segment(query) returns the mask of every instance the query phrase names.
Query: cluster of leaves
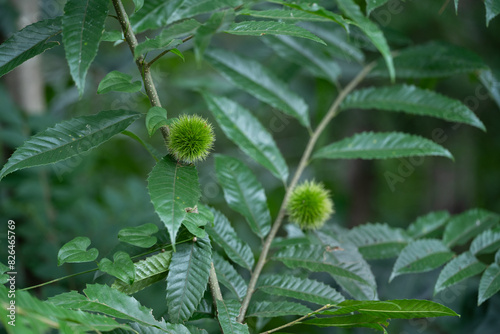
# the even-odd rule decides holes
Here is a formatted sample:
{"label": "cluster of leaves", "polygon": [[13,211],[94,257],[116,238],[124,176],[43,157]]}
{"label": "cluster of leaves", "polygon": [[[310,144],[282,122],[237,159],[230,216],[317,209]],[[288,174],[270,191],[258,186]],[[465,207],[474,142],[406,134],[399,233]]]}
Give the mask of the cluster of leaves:
{"label": "cluster of leaves", "polygon": [[[367,259],[397,257],[392,276],[430,270],[450,261],[442,271],[435,288],[436,293],[484,270],[479,288],[479,304],[500,290],[498,215],[482,210],[473,210],[453,217],[441,212],[422,217],[405,231],[378,224],[369,224],[338,235],[327,229],[275,239],[282,217],[273,226],[264,187],[246,164],[230,156],[218,154],[215,159],[216,175],[229,207],[243,216],[252,231],[263,243],[262,253],[256,254],[222,213],[199,202],[201,194],[196,166],[177,161],[169,155],[161,158],[154,147],[125,129],[144,115],[137,111],[110,110],[65,121],[32,137],[16,150],[0,172],[0,179],[20,169],[55,163],[92,150],[121,132],[140,141],[158,162],[148,176],[148,191],[155,210],[165,227],[160,230],[154,223],[120,230],[117,239],[140,250],[116,251],[111,258],[100,258],[97,269],[116,278],[111,286],[100,284],[88,285],[82,294],[74,291],[58,295],[42,302],[21,291],[18,296],[19,314],[23,314],[22,326],[42,332],[48,328],[58,328],[61,332],[76,333],[90,330],[144,333],[205,333],[191,322],[204,317],[216,318],[224,333],[249,333],[252,328],[235,318],[271,318],[292,315],[301,316],[298,322],[321,327],[367,327],[384,331],[389,319],[457,315],[451,309],[429,301],[407,300],[378,301],[376,284]],[[443,78],[458,74],[469,73],[479,76],[493,95],[497,79],[478,56],[455,46],[434,42],[401,50],[394,59],[383,33],[352,0],[337,1],[339,13],[309,2],[273,1],[260,11],[238,0],[190,1],[134,1],[135,11],[130,20],[132,30],[104,31],[109,1],[89,0],[84,8],[78,0],[68,0],[63,16],[38,22],[20,31],[0,46],[0,75],[7,73],[26,60],[58,45],[57,37],[62,31],[62,41],[71,74],[81,95],[84,91],[86,73],[96,54],[100,41],[119,42],[126,39],[143,74],[165,53],[170,52],[184,58],[182,48],[192,39],[197,60],[203,59],[233,84],[262,102],[294,118],[311,133],[311,150],[325,126],[312,130],[308,105],[270,68],[234,52],[209,47],[212,36],[217,33],[261,37],[280,57],[303,65],[310,74],[337,84],[341,74],[338,58],[355,60],[363,66],[358,77],[340,93],[321,124],[325,125],[340,112],[355,109],[374,109],[407,113],[413,116],[428,116],[485,129],[484,124],[460,101],[420,87],[414,83],[423,78]],[[205,91],[202,96],[224,134],[247,155],[290,188],[296,184],[288,182],[290,169],[270,133],[250,111],[234,100]],[[307,153],[303,164],[320,159],[381,159],[418,156],[439,156],[453,158],[447,148],[420,136],[398,132],[362,132]],[[166,280],[167,321],[155,319],[149,309],[129,295]],[[58,253],[58,264],[95,261],[100,254],[87,237],[77,237],[63,246]],[[359,46],[324,29],[321,22],[349,31],[357,28],[382,55],[380,60],[368,65]],[[140,91],[143,85],[127,74],[112,71],[100,82],[98,93]],[[146,127],[150,136],[170,125],[172,120],[161,106],[154,104],[145,116]],[[260,276],[259,264],[271,259],[292,269],[291,273]],[[353,90],[366,75],[371,78],[399,80],[399,84]],[[326,272],[353,300],[348,300],[333,287],[308,277],[311,272]],[[225,287],[223,298],[206,296],[207,284],[215,278]],[[128,34],[160,29],[155,37],[134,45]],[[451,247],[465,244],[473,238],[470,249],[452,260]],[[7,289],[1,288],[0,303],[7,304]],[[123,16],[121,0],[113,0],[114,8]],[[304,268],[306,276],[293,276],[293,272]],[[202,23],[199,14],[213,13]],[[267,297],[251,299],[256,291]],[[147,62],[145,54],[159,54]],[[436,238],[445,226],[442,240]],[[496,260],[487,256],[496,252]]]}

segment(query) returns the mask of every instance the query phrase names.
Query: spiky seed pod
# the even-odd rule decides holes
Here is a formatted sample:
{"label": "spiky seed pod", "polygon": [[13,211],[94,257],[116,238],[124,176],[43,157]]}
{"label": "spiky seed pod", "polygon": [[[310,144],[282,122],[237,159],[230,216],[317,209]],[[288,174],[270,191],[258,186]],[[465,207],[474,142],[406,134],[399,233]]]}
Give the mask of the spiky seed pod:
{"label": "spiky seed pod", "polygon": [[203,160],[209,155],[210,151],[213,147],[213,143],[215,139],[212,125],[198,115],[182,115],[170,124],[170,132],[167,143],[170,153],[178,160],[188,163],[192,163]]}
{"label": "spiky seed pod", "polygon": [[324,188],[323,184],[312,181],[305,181],[304,183],[295,187],[291,194],[287,204],[287,210],[290,221],[291,221],[297,224],[303,229],[317,229],[323,226],[324,224],[330,217],[333,212],[333,203],[330,197],[330,192]]}

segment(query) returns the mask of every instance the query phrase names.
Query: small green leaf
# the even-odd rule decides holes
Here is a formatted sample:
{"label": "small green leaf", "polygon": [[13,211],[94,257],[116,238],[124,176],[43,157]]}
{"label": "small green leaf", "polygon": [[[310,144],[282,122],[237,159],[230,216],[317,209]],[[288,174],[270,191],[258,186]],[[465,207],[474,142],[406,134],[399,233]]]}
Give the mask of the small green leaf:
{"label": "small green leaf", "polygon": [[212,113],[221,127],[226,136],[243,150],[246,154],[266,168],[275,176],[286,182],[288,175],[288,167],[275,142],[271,135],[249,111],[238,104],[228,99],[211,95],[205,92],[204,97],[209,109]]}
{"label": "small green leaf", "polygon": [[441,291],[460,282],[465,279],[469,277],[474,276],[482,272],[486,267],[486,265],[480,262],[472,253],[468,251],[460,255],[452,260],[444,267],[439,276],[434,290],[434,295]]}
{"label": "small green leaf", "polygon": [[442,241],[435,239],[424,239],[413,241],[404,248],[396,261],[389,281],[391,281],[397,276],[408,273],[418,273],[430,271],[442,265],[451,259],[455,255],[443,243]]}
{"label": "small green leaf", "polygon": [[486,269],[481,278],[479,285],[478,306],[498,292],[500,289],[500,267],[498,263],[493,263]]}
{"label": "small green leaf", "polygon": [[280,9],[260,10],[254,10],[244,9],[237,12],[238,15],[243,15],[266,19],[279,20],[294,22],[308,21],[327,22],[332,20],[327,18],[307,12],[302,10],[294,9],[284,10]]}
{"label": "small green leaf", "polygon": [[253,269],[254,261],[254,256],[249,245],[240,239],[227,218],[220,212],[214,209],[212,209],[214,216],[214,222],[213,226],[207,226],[207,231],[213,241],[222,247],[230,259],[241,266],[251,271]]}
{"label": "small green leaf", "polygon": [[86,74],[97,53],[99,44],[104,30],[104,24],[108,14],[108,2],[100,0],[68,0],[64,7],[64,15],[62,21],[63,42],[67,61],[69,66],[71,75],[77,86],[81,98],[84,90]]}
{"label": "small green leaf", "polygon": [[169,123],[167,119],[167,112],[163,107],[154,106],[148,110],[146,117],[146,126],[148,133],[150,137],[159,129],[163,126],[168,126]]}
{"label": "small green leaf", "polygon": [[441,156],[453,159],[451,153],[441,146],[425,138],[408,134],[396,132],[377,133],[371,132],[363,132],[326,146],[320,149],[313,155],[313,159],[323,158],[330,159],[381,159],[416,156]]}
{"label": "small green leaf", "polygon": [[244,58],[236,54],[221,50],[210,50],[206,55],[206,59],[220,72],[229,80],[239,87],[263,102],[268,104],[299,120],[302,125],[309,128],[310,124],[308,113],[308,107],[304,100],[289,89],[287,84],[278,78],[269,70],[256,61]]}
{"label": "small green leaf", "polygon": [[[453,45],[440,42],[431,42],[423,45],[413,46],[400,51],[394,59],[394,63],[397,73],[398,79],[440,78],[447,77],[458,74],[471,73],[478,70],[484,70],[488,68],[481,58],[469,50]],[[371,72],[371,76],[383,77],[387,77],[388,73],[382,61],[379,61],[375,67]]]}
{"label": "small green leaf", "polygon": [[239,311],[241,306],[236,300],[217,300],[217,316],[222,330],[224,334],[249,334],[249,330],[247,324],[242,324],[236,321],[237,316],[239,315]]}
{"label": "small green leaf", "polygon": [[476,256],[478,255],[492,253],[496,252],[500,247],[500,230],[496,229],[497,230],[489,230],[485,231],[476,237],[472,242],[470,246],[470,250],[472,254]]}
{"label": "small green leaf", "polygon": [[112,288],[127,294],[132,294],[144,289],[149,286],[157,282],[166,278],[172,255],[172,251],[161,252],[134,263],[135,271],[135,279],[134,283],[130,285],[119,279],[112,284]]}
{"label": "small green leaf", "polygon": [[452,122],[457,122],[467,124],[478,128],[485,131],[484,125],[470,109],[466,105],[459,101],[442,95],[435,92],[408,85],[397,85],[385,87],[373,87],[355,91],[346,97],[341,106],[342,110],[351,109],[377,109],[391,111],[401,111],[407,113],[416,115],[429,116],[446,120]]}
{"label": "small green leaf", "polygon": [[56,18],[39,21],[30,25],[15,33],[0,45],[0,77],[6,74],[24,62],[42,53],[46,50],[59,45],[57,41],[49,41],[49,39],[61,33],[61,16]]}
{"label": "small green leaf", "polygon": [[284,22],[268,21],[246,21],[238,23],[234,23],[226,30],[223,32],[236,35],[258,36],[271,35],[285,35],[309,39],[318,43],[326,45],[324,41],[307,30],[298,26]]}
{"label": "small green leaf", "polygon": [[500,109],[500,71],[496,71],[489,69],[488,70],[484,70],[480,72],[479,78],[481,82],[485,87],[488,91],[490,96],[495,102]]}
{"label": "small green leaf", "polygon": [[126,92],[131,93],[140,91],[142,87],[141,81],[136,81],[132,82],[132,76],[127,74],[122,73],[118,71],[112,71],[105,76],[100,82],[97,90],[97,94],[102,94],[107,93],[113,91],[122,92]]}
{"label": "small green leaf", "polygon": [[339,65],[325,52],[326,47],[318,45],[306,40],[300,40],[287,36],[270,36],[262,40],[276,52],[279,56],[288,61],[291,61],[308,69],[314,76],[323,78],[333,83],[336,82],[341,72]]}
{"label": "small green leaf", "polygon": [[83,153],[92,149],[105,142],[115,135],[126,129],[131,124],[141,116],[138,113],[125,110],[112,110],[108,111],[103,111],[95,115],[89,116],[84,116],[64,121],[52,127],[33,136],[14,152],[0,172],[0,179],[13,172],[25,168],[50,164],[64,160]]}
{"label": "small green leaf", "polygon": [[59,266],[65,263],[75,263],[90,262],[95,260],[99,254],[98,249],[94,248],[87,250],[88,247],[91,243],[90,239],[86,237],[77,237],[62,246],[58,253],[58,266]]}
{"label": "small green leaf", "polygon": [[382,55],[388,69],[391,80],[394,80],[396,75],[394,67],[393,60],[388,43],[387,42],[383,33],[378,26],[365,16],[361,11],[358,5],[352,0],[345,0],[337,2],[337,3],[341,11],[348,17],[354,21],[353,24],[357,25],[366,35]]}
{"label": "small green leaf", "polygon": [[186,216],[182,223],[191,234],[199,238],[205,238],[206,234],[205,230],[201,228],[207,225],[212,225],[214,221],[214,216],[212,212],[204,205],[199,204],[192,209],[188,209]]}
{"label": "small green leaf", "polygon": [[408,227],[408,233],[413,239],[436,237],[440,235],[436,232],[440,229],[445,226],[449,219],[451,215],[446,211],[435,211],[437,212],[432,212],[424,216],[418,217],[417,220]]}
{"label": "small green leaf", "polygon": [[148,178],[148,188],[151,199],[156,212],[165,225],[169,233],[175,251],[175,242],[178,231],[189,209],[195,207],[201,194],[198,181],[198,174],[194,165],[184,165],[175,161],[172,157],[166,156],[156,164]]}
{"label": "small green leaf", "polygon": [[135,7],[134,13],[135,12],[136,12],[140,10],[143,6],[144,4],[144,0],[133,0]]}
{"label": "small green leaf", "polygon": [[184,42],[179,39],[164,39],[161,34],[154,39],[147,39],[139,44],[137,46],[134,50],[134,55],[135,59],[136,59],[148,52],[157,50],[162,49],[172,49],[182,44]]}
{"label": "small green leaf", "polygon": [[208,282],[211,263],[211,247],[208,238],[203,239],[199,238],[196,242],[189,242],[181,244],[177,247],[177,251],[173,254],[169,272],[167,278],[167,303],[170,322],[179,323],[189,319],[196,309],[204,294]]}
{"label": "small green leaf", "polygon": [[123,33],[121,31],[117,30],[113,30],[109,31],[104,31],[102,36],[101,38],[101,42],[116,42],[124,39]]}
{"label": "small green leaf", "polygon": [[157,238],[151,235],[158,232],[158,227],[154,224],[149,223],[135,227],[121,229],[118,233],[118,239],[123,242],[139,247],[143,248],[147,248],[151,247],[156,244]]}
{"label": "small green leaf", "polygon": [[491,20],[497,16],[500,12],[500,2],[497,0],[484,0],[484,2],[486,10],[486,26],[488,26]]}
{"label": "small green leaf", "polygon": [[9,278],[10,278],[8,274],[3,274],[6,273],[8,270],[9,272],[9,267],[8,267],[2,263],[0,263],[0,284],[2,284],[2,285],[8,282]]}
{"label": "small green leaf", "polygon": [[264,278],[257,284],[257,289],[269,294],[274,295],[294,298],[322,305],[329,304],[339,304],[345,299],[339,292],[327,285],[321,282],[315,280],[291,276],[273,275]]}
{"label": "small green leaf", "polygon": [[163,155],[150,144],[145,142],[138,136],[134,133],[126,130],[121,133],[126,136],[127,136],[136,141],[140,144],[149,152],[153,159],[157,162],[161,159],[157,158]]}
{"label": "small green leaf", "polygon": [[342,17],[342,15],[327,10],[316,3],[317,2],[311,3],[289,3],[282,1],[273,0],[273,2],[279,3],[285,6],[290,8],[299,10],[309,14],[314,15],[319,18],[327,19],[327,20],[335,22],[341,26],[347,31],[349,30],[349,26],[350,22]]}
{"label": "small green leaf", "polygon": [[443,242],[450,248],[458,245],[462,245],[477,235],[493,226],[497,225],[500,220],[500,215],[481,209],[471,209],[461,214],[453,216],[449,221],[444,231]]}
{"label": "small green leaf", "polygon": [[257,301],[251,303],[248,308],[246,315],[248,317],[256,317],[271,318],[284,316],[291,315],[297,315],[302,316],[312,312],[309,308],[301,304],[287,301],[277,302],[261,301]]}
{"label": "small green leaf", "polygon": [[233,266],[217,253],[213,253],[213,261],[217,276],[218,281],[232,292],[238,299],[241,302],[247,293],[247,285],[242,277],[238,273]]}
{"label": "small green leaf", "polygon": [[128,254],[124,252],[120,251],[113,255],[113,262],[106,258],[102,259],[99,263],[99,270],[103,271],[129,284],[133,284],[135,280],[135,269],[134,264]]}
{"label": "small green leaf", "polygon": [[267,199],[263,188],[250,169],[239,160],[234,158],[222,155],[216,155],[215,161],[217,178],[223,189],[226,201],[232,209],[242,214],[246,219],[254,233],[263,238],[268,234],[271,228],[271,219],[267,203]]}
{"label": "small green leaf", "polygon": [[345,236],[345,239],[358,247],[358,249],[365,259],[381,259],[394,257],[398,256],[401,251],[411,240],[402,229],[392,228],[386,224],[364,224],[350,230]]}

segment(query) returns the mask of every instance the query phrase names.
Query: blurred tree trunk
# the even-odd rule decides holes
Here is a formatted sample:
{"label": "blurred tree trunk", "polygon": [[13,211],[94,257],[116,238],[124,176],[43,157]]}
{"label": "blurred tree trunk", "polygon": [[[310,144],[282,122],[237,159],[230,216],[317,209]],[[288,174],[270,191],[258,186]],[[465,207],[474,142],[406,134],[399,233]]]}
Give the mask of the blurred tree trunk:
{"label": "blurred tree trunk", "polygon": [[[45,94],[44,89],[44,82],[41,67],[41,59],[39,55],[27,61],[10,73],[5,78],[10,94],[26,113],[31,114],[40,114],[44,112],[46,108]],[[20,14],[17,23],[17,27],[19,30],[39,20],[40,9],[38,0],[11,0],[11,2],[17,9]]]}

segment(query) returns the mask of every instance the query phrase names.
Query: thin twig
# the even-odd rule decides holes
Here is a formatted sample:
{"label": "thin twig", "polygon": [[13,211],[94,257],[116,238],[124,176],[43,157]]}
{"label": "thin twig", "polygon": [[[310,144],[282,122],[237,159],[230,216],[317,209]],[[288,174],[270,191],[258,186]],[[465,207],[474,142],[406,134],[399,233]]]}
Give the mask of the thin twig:
{"label": "thin twig", "polygon": [[258,261],[250,279],[249,285],[247,290],[247,294],[243,301],[237,321],[241,323],[244,321],[246,312],[255,289],[256,284],[266,260],[271,244],[275,237],[280,227],[286,212],[286,206],[292,191],[296,185],[308,163],[314,147],[318,139],[330,121],[338,114],[340,105],[348,94],[362,81],[375,65],[375,63],[371,63],[365,66],[361,72],[341,91],[329,109],[327,113],[311,136],[291,182],[288,187],[283,200],[277,217],[265,241]]}
{"label": "thin twig", "polygon": [[308,313],[308,314],[297,319],[293,321],[278,327],[271,330],[260,333],[261,334],[269,334],[275,332],[284,328],[289,327],[311,316],[328,308],[332,307],[332,305],[328,304],[312,312]]}
{"label": "thin twig", "polygon": [[[153,63],[160,59],[163,56],[169,52],[173,50],[173,49],[174,48],[165,50],[158,55],[154,58],[151,61],[147,62],[146,66],[151,67]],[[182,40],[182,43],[184,43],[188,41],[194,37],[194,35],[190,35]]]}

